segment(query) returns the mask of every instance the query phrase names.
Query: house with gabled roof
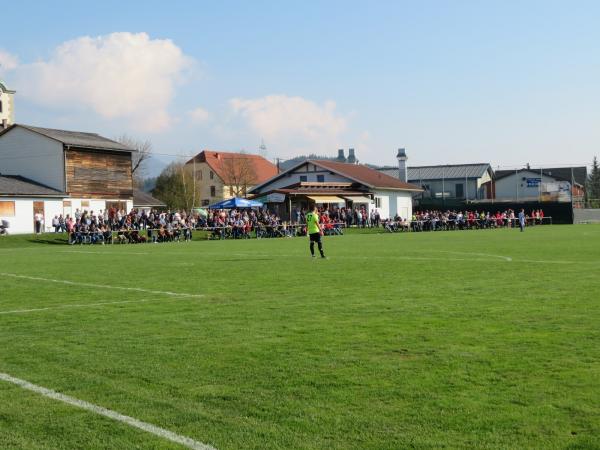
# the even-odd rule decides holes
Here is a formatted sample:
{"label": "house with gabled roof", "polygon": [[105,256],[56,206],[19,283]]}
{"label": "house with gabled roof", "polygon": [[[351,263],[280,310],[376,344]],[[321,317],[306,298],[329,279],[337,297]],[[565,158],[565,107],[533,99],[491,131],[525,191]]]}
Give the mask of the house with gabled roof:
{"label": "house with gabled roof", "polygon": [[245,197],[251,188],[275,176],[278,172],[277,167],[262,156],[254,154],[218,151],[204,150],[185,163],[193,172],[196,182],[196,188],[199,192],[201,205],[205,206],[232,197]]}
{"label": "house with gabled roof", "polygon": [[305,209],[314,204],[329,206],[342,206],[352,208],[359,205],[370,210],[377,209],[382,219],[397,216],[408,218],[412,216],[412,196],[423,191],[420,187],[400,180],[363,165],[326,160],[309,160],[301,162],[251,189],[250,192],[256,199],[265,203],[282,217],[290,217],[295,209]]}
{"label": "house with gabled roof", "polygon": [[[98,211],[112,208],[130,211],[133,206],[132,149],[94,133],[81,132],[44,128],[21,124],[14,124],[0,131],[0,173],[4,175],[20,176],[58,192],[64,193],[61,211],[63,215],[74,215],[77,210]],[[46,228],[51,221],[45,202],[37,205],[37,213],[42,213],[46,218]]]}

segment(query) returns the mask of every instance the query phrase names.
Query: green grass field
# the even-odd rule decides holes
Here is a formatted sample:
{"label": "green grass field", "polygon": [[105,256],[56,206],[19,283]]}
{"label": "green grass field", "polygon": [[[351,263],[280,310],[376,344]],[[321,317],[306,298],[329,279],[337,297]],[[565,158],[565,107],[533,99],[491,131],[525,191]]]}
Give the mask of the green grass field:
{"label": "green grass field", "polygon": [[[0,239],[0,372],[135,418],[220,449],[304,448],[309,449],[490,448],[600,448],[600,225],[534,227],[523,233],[513,230],[395,234],[358,234],[324,239],[329,260],[310,259],[305,238],[109,246],[66,246],[53,239],[13,236]],[[0,449],[131,449],[182,448],[171,441],[0,380]]]}

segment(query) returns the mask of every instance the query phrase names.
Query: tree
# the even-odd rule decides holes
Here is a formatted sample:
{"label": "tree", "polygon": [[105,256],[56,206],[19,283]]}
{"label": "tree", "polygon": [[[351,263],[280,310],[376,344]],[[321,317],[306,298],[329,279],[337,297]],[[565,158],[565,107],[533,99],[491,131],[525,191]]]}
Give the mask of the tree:
{"label": "tree", "polygon": [[126,134],[124,134],[117,138],[118,142],[134,150],[132,154],[132,174],[138,183],[143,178],[143,174],[145,167],[145,163],[151,156],[153,146],[149,140],[143,140],[134,138]]}
{"label": "tree", "polygon": [[193,179],[193,175],[192,168],[188,165],[175,162],[165,168],[157,178],[155,188],[151,191],[155,197],[165,202],[168,208],[173,209],[184,209],[188,211],[195,207],[194,200],[200,196],[195,191],[195,183]]}
{"label": "tree", "polygon": [[586,194],[590,204],[590,206],[595,208],[600,207],[600,168],[598,162],[597,157],[594,157],[592,165],[592,169],[587,181]]}
{"label": "tree", "polygon": [[237,197],[245,197],[250,187],[255,185],[257,177],[251,157],[242,154],[224,158],[222,166],[224,178],[223,181],[226,186],[229,186],[230,194]]}

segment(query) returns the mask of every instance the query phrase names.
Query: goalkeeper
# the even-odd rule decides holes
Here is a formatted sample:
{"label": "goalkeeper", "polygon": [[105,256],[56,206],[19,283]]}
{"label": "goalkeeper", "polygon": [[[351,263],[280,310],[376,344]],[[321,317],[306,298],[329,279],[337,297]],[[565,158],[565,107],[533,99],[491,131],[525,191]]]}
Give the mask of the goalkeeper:
{"label": "goalkeeper", "polygon": [[313,211],[306,214],[307,232],[309,236],[310,240],[310,251],[313,258],[315,257],[314,248],[315,241],[317,243],[321,258],[326,258],[323,250],[323,246],[321,241],[321,237],[323,234],[319,221],[319,216],[316,204],[312,210]]}

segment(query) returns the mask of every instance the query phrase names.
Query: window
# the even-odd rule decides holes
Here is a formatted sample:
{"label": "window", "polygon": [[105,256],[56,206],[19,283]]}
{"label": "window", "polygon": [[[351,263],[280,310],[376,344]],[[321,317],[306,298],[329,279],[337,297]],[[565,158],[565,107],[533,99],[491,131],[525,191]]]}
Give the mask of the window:
{"label": "window", "polygon": [[210,171],[210,172],[209,176],[211,180],[214,179],[214,175],[213,171]]}
{"label": "window", "polygon": [[200,169],[197,173],[197,178],[198,180],[202,180],[203,177],[202,172]]}
{"label": "window", "polygon": [[375,208],[381,208],[381,199],[380,197],[376,197],[374,198],[375,202]]}
{"label": "window", "polygon": [[307,181],[307,177],[306,175],[302,175],[301,177],[300,175],[300,182],[305,182]]}
{"label": "window", "polygon": [[202,201],[202,206],[208,206],[210,203],[211,202],[207,199],[203,200]]}
{"label": "window", "polygon": [[14,217],[15,215],[15,202],[13,201],[0,201],[0,217]]}
{"label": "window", "polygon": [[71,207],[71,201],[63,201],[63,207]]}
{"label": "window", "polygon": [[317,182],[324,182],[324,175],[317,175]]}
{"label": "window", "polygon": [[[210,195],[211,197],[215,197],[216,195],[216,187],[214,186],[210,186]],[[211,173],[212,175],[212,172]]]}
{"label": "window", "polygon": [[81,207],[84,208],[89,208],[90,204],[91,203],[87,200],[82,200],[81,203]]}
{"label": "window", "polygon": [[464,196],[464,185],[461,183],[455,184],[456,198],[463,198]]}
{"label": "window", "polygon": [[105,210],[108,210],[113,209],[116,211],[126,211],[127,209],[127,204],[126,202],[112,201],[106,201],[105,204]]}

